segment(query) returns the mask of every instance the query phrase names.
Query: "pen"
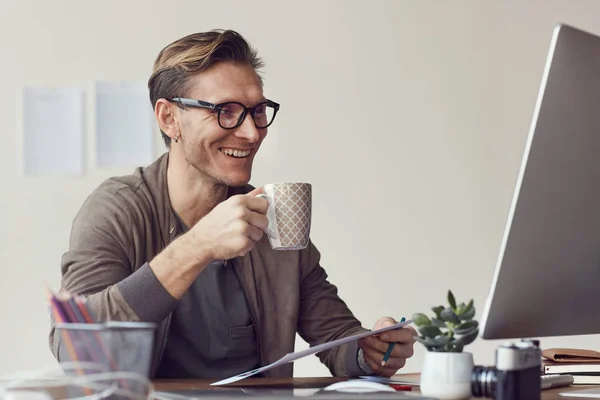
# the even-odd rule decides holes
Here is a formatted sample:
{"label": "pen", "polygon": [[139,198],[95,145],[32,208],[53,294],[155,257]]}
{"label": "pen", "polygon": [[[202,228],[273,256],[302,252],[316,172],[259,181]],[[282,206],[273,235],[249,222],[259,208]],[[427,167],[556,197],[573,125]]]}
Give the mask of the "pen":
{"label": "pen", "polygon": [[[393,343],[390,343],[381,363],[381,366],[385,366],[388,360],[395,345],[395,342],[391,342]],[[406,318],[402,317],[400,321],[400,322],[404,322]]]}

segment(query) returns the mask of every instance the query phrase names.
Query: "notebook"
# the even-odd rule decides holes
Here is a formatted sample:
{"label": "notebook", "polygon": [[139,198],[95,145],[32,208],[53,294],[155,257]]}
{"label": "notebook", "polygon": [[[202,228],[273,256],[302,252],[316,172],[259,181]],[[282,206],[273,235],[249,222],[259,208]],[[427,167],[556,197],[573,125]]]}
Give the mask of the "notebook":
{"label": "notebook", "polygon": [[[589,384],[596,385],[600,384],[600,352],[588,349],[568,348],[549,348],[542,351],[543,360],[542,365],[544,374],[569,374],[573,376],[573,385],[584,385]],[[574,391],[558,393],[563,397],[586,398],[600,398],[600,388],[592,388]]]}
{"label": "notebook", "polygon": [[552,348],[541,351],[543,359],[542,364],[544,374],[570,374],[574,376],[574,384],[600,384],[600,352],[592,350],[569,348]]}

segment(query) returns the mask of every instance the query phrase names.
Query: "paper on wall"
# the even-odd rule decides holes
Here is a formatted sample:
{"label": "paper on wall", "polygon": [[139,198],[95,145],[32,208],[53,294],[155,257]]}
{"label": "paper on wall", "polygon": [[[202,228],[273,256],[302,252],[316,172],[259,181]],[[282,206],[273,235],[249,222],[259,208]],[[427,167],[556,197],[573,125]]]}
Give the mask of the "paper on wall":
{"label": "paper on wall", "polygon": [[146,85],[141,82],[113,82],[97,81],[95,90],[96,112],[95,118],[96,134],[96,164],[101,167],[133,167],[150,164],[154,159],[154,128],[154,116]]}
{"label": "paper on wall", "polygon": [[298,359],[348,343],[370,336],[376,335],[388,331],[400,328],[413,322],[411,320],[407,320],[393,325],[376,330],[364,332],[359,334],[347,337],[322,344],[297,352],[287,354],[278,360],[269,365],[246,372],[211,384],[211,386],[225,385],[236,382],[251,376],[287,363],[292,362]]}
{"label": "paper on wall", "polygon": [[30,87],[24,87],[22,94],[23,164],[25,175],[56,175],[79,176],[84,173],[84,141],[83,90],[79,88],[64,87],[60,88]]}

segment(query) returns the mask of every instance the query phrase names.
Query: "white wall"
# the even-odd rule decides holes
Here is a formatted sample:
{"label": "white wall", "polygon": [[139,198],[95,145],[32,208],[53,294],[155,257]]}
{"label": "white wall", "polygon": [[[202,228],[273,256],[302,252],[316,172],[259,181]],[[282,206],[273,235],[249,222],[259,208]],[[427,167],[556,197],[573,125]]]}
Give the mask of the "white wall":
{"label": "white wall", "polygon": [[[107,176],[132,172],[134,166],[113,171],[95,168],[93,160],[93,130],[88,132],[88,174],[84,179],[24,178],[18,168],[20,134],[17,121],[16,94],[24,84],[79,85],[89,89],[93,79],[122,80],[147,80],[155,56],[164,45],[186,34],[216,28],[236,28],[258,48],[266,62],[266,94],[282,104],[281,112],[255,165],[254,185],[281,180],[308,180],[314,184],[313,238],[323,253],[323,263],[343,297],[365,325],[370,327],[380,315],[406,316],[443,301],[448,287],[461,299],[474,298],[480,312],[488,290],[553,27],[560,20],[600,34],[600,2],[594,1],[372,1],[172,1],[2,1],[0,5],[1,93],[0,99],[2,194],[0,198],[0,259],[3,277],[0,281],[0,374],[54,364],[47,343],[48,322],[44,286],[59,287],[59,261],[67,246],[71,219],[88,193]],[[598,347],[597,336],[545,339],[542,344]],[[478,341],[470,347],[478,363],[491,363],[496,342]],[[297,376],[313,376],[327,373],[314,356],[296,363]],[[425,350],[420,346],[405,371],[418,371]],[[156,156],[164,150],[156,134]]]}

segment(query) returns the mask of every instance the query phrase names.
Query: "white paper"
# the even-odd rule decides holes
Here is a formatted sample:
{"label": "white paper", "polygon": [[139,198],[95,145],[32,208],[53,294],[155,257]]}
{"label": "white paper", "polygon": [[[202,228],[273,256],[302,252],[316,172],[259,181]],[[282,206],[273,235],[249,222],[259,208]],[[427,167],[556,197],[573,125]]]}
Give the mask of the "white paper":
{"label": "white paper", "polygon": [[153,126],[154,116],[146,85],[140,82],[96,82],[96,164],[101,167],[134,167],[150,164],[154,159],[154,131]]}
{"label": "white paper", "polygon": [[59,88],[25,87],[23,91],[22,103],[23,155],[23,163],[25,175],[55,175],[78,176],[82,175],[84,170],[84,147],[83,90],[78,88]]}
{"label": "white paper", "polygon": [[370,336],[376,335],[388,331],[400,328],[411,323],[413,320],[407,320],[391,326],[372,331],[369,331],[322,344],[297,352],[287,354],[278,360],[269,365],[246,372],[211,384],[213,386],[230,384],[273,368],[296,360],[323,351]]}

